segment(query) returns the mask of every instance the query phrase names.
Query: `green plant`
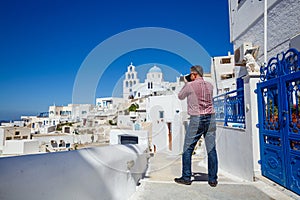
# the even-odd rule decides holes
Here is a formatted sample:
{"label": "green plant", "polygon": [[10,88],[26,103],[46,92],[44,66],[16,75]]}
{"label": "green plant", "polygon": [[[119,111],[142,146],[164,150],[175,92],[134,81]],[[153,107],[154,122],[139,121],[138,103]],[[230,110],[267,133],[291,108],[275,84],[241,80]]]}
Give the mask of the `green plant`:
{"label": "green plant", "polygon": [[135,112],[139,107],[140,106],[136,103],[132,104],[130,104],[132,105],[128,108],[129,112]]}

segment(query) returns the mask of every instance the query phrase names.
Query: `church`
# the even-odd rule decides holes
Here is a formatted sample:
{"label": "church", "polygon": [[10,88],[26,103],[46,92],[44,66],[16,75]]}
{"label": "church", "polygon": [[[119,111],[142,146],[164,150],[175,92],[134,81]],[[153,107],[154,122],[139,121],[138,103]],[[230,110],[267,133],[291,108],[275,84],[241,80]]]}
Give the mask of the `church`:
{"label": "church", "polygon": [[179,82],[179,78],[177,78],[177,82],[172,83],[164,81],[163,74],[161,69],[155,65],[151,68],[149,70],[147,73],[144,83],[140,82],[137,71],[136,72],[135,67],[132,63],[127,67],[127,71],[125,74],[125,78],[123,82],[123,98],[126,99],[132,99],[145,97],[150,96],[155,96],[159,95],[166,94],[171,91],[172,92],[173,91],[174,92],[178,90],[178,86],[184,86]]}

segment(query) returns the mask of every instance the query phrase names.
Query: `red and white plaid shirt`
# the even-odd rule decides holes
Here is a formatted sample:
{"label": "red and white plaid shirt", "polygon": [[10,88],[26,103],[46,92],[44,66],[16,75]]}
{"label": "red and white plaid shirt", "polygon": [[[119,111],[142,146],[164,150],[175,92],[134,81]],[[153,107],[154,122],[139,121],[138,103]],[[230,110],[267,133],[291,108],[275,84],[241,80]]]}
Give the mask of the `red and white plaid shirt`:
{"label": "red and white plaid shirt", "polygon": [[181,101],[187,97],[188,114],[191,115],[197,115],[212,114],[214,113],[213,104],[213,85],[210,83],[206,81],[201,77],[199,77],[194,80],[194,81],[186,83],[184,87],[181,90],[178,95],[178,97]]}

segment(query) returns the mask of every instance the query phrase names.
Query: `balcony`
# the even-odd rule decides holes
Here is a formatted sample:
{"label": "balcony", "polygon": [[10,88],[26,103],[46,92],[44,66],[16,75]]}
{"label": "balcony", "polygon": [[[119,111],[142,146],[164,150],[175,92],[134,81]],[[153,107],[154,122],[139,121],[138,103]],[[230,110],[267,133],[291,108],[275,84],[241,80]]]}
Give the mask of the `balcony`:
{"label": "balcony", "polygon": [[149,159],[149,154],[144,152],[144,147],[133,145],[115,145],[111,146],[82,149],[77,151],[63,152],[14,157],[0,158],[1,179],[0,186],[0,199],[6,200],[21,199],[40,199],[44,200],[63,199],[82,199],[86,200],[103,199],[117,200],[172,199],[176,200],[189,199],[258,199],[262,200],[266,199],[294,199],[295,195],[282,190],[279,186],[275,186],[272,182],[263,182],[267,180],[258,180],[255,182],[249,182],[231,175],[221,170],[218,175],[219,177],[219,183],[216,188],[212,188],[207,184],[206,153],[203,151],[198,151],[193,157],[193,182],[191,186],[181,185],[175,183],[173,179],[180,176],[181,170],[181,156],[161,152],[156,154]]}

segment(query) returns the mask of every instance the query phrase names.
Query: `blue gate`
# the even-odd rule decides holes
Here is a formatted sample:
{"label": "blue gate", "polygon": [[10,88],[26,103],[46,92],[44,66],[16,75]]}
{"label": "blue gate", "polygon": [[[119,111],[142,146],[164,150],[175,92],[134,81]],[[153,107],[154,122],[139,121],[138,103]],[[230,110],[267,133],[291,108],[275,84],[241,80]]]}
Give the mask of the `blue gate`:
{"label": "blue gate", "polygon": [[270,59],[266,67],[261,68],[261,82],[257,84],[258,105],[259,117],[260,150],[261,160],[261,167],[262,175],[293,191],[298,194],[300,194],[300,109],[299,105],[300,97],[300,67],[299,52],[295,49],[289,49],[287,52],[279,54],[277,56]]}

